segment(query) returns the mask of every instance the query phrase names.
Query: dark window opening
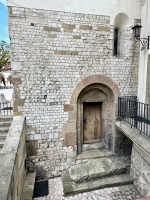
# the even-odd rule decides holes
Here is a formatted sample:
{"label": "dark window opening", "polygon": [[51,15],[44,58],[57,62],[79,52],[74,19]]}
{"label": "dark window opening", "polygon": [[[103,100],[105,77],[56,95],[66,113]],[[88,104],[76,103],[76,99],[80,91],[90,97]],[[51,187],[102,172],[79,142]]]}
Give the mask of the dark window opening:
{"label": "dark window opening", "polygon": [[118,46],[118,30],[116,28],[114,31],[114,56],[118,55],[117,54]]}
{"label": "dark window opening", "polygon": [[6,86],[5,81],[5,79],[3,77],[2,81],[4,85],[5,86]]}

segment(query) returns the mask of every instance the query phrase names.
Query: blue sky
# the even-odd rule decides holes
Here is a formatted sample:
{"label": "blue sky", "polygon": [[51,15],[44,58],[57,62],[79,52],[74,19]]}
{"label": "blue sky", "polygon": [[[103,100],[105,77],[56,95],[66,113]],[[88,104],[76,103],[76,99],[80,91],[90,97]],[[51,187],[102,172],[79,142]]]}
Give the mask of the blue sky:
{"label": "blue sky", "polygon": [[6,0],[0,0],[0,40],[3,40],[7,42],[7,43],[11,42],[9,40],[8,25],[8,10],[6,4]]}

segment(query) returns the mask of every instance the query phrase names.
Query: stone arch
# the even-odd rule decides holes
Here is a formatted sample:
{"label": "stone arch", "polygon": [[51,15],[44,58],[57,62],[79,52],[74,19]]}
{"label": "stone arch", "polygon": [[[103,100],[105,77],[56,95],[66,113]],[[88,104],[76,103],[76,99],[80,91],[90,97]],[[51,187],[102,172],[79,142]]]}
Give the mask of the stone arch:
{"label": "stone arch", "polygon": [[77,84],[76,88],[75,88],[70,100],[70,104],[76,104],[77,102],[78,97],[80,93],[83,89],[89,85],[96,83],[107,85],[112,91],[116,101],[119,95],[120,94],[119,89],[118,87],[112,79],[104,75],[92,75],[90,76],[89,76],[84,79],[79,83]]}
{"label": "stone arch", "polygon": [[128,15],[124,13],[120,13],[116,15],[114,22],[114,28],[121,29],[129,27],[129,23],[130,21]]}
{"label": "stone arch", "polygon": [[7,85],[9,83],[11,87],[12,82],[11,84],[11,82],[12,76],[10,74],[7,78]]}
{"label": "stone arch", "polygon": [[[127,37],[131,37],[132,36],[131,33],[130,20],[128,15],[124,13],[121,13],[117,14],[114,20],[114,28],[113,45],[113,55],[116,56],[122,56],[127,55],[130,48],[130,44],[132,47],[132,42],[129,42],[131,40],[129,40],[125,42],[124,43],[124,39]],[[128,47],[128,48],[126,47],[127,45]],[[128,45],[127,44],[128,41]]]}
{"label": "stone arch", "polygon": [[[64,107],[64,111],[69,113],[68,114],[68,120],[66,124],[64,124],[62,133],[61,134],[64,138],[64,145],[67,146],[73,146],[73,149],[74,147],[76,153],[80,154],[81,152],[81,146],[79,141],[81,129],[81,123],[82,119],[79,117],[82,115],[79,111],[81,107],[79,101],[80,97],[82,97],[85,93],[90,92],[94,89],[101,92],[102,96],[107,96],[107,97],[106,101],[99,99],[103,104],[103,109],[102,107],[103,110],[105,106],[109,104],[110,106],[113,110],[113,120],[111,129],[113,133],[113,137],[115,138],[115,116],[117,109],[117,105],[118,97],[120,93],[118,87],[112,79],[104,75],[92,75],[84,79],[79,83],[77,85],[74,90],[70,99],[70,104],[65,104]],[[112,149],[113,151],[114,147],[114,143],[115,139],[113,139],[111,150]]]}
{"label": "stone arch", "polygon": [[5,82],[5,75],[4,74],[0,74],[0,83],[4,82],[3,83],[4,87],[6,85]]}

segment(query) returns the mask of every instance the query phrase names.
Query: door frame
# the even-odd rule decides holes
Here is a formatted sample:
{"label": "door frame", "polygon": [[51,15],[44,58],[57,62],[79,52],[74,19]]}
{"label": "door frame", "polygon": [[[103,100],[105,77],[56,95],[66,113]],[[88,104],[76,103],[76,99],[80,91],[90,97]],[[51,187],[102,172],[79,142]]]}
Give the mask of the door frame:
{"label": "door frame", "polygon": [[[111,112],[113,115],[114,111],[114,104],[112,91],[108,87],[101,84],[93,84],[91,85],[90,85],[83,90],[82,91],[78,97],[77,104],[77,126],[76,124],[77,130],[77,154],[81,154],[82,153],[83,145],[83,102],[90,102],[97,103],[101,102],[102,103],[102,142],[105,142],[106,145],[104,145],[107,149],[107,144],[108,136],[106,132],[108,132],[107,129],[109,125],[110,133],[111,135],[113,132],[113,123],[111,122],[111,126],[110,126],[109,119],[104,119],[105,113],[105,107],[108,106],[111,108]],[[89,93],[95,90],[97,90],[97,94],[88,96]],[[112,144],[115,141],[111,141]],[[105,122],[104,124],[103,122],[104,120]],[[113,146],[113,145],[114,144],[110,145]]]}

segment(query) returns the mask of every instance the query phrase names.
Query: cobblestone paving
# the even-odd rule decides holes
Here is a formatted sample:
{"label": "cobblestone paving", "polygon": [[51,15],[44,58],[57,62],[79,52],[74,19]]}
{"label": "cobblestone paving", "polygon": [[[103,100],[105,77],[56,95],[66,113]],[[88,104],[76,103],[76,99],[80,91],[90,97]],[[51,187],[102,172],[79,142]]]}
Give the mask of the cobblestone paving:
{"label": "cobblestone paving", "polygon": [[89,192],[82,193],[72,196],[68,197],[64,197],[63,194],[63,189],[62,185],[61,178],[52,178],[54,179],[49,179],[49,195],[45,197],[37,198],[33,199],[36,200],[132,200],[137,198],[141,198],[141,196],[138,192],[133,185],[121,186],[117,187],[109,188],[102,189]]}

